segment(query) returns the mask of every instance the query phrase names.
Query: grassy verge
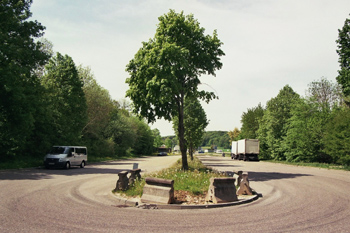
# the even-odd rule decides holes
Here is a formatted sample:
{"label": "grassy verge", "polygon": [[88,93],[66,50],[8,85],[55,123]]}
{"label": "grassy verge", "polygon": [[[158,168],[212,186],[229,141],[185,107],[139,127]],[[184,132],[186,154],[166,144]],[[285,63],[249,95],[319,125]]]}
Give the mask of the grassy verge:
{"label": "grassy verge", "polygon": [[203,165],[198,158],[194,157],[194,161],[189,160],[189,170],[184,172],[181,168],[181,160],[178,160],[174,165],[169,168],[156,172],[148,174],[141,178],[141,180],[137,180],[127,191],[116,191],[125,194],[125,195],[134,197],[142,195],[144,184],[145,186],[145,177],[153,177],[174,180],[174,190],[189,191],[191,194],[196,195],[202,194],[208,190],[209,184],[209,179],[212,177],[224,177],[224,175],[210,169]]}
{"label": "grassy verge", "polygon": [[41,158],[23,157],[17,157],[10,160],[0,162],[0,170],[9,169],[16,169],[34,167],[38,167],[43,165],[43,158],[39,159]]}
{"label": "grassy verge", "polygon": [[338,170],[343,170],[350,171],[350,166],[345,166],[333,164],[321,163],[315,163],[297,162],[278,161],[273,160],[264,160],[264,161],[273,163],[277,163],[290,165],[299,166],[313,167],[320,168]]}

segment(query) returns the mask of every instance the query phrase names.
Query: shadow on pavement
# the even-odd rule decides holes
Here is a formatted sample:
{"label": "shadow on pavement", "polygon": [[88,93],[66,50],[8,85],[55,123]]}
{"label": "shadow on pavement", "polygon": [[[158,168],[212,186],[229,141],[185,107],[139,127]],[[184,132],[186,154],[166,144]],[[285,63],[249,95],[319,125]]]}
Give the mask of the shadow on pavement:
{"label": "shadow on pavement", "polygon": [[248,172],[249,178],[250,181],[254,181],[258,182],[272,180],[287,179],[291,179],[304,176],[313,176],[308,174],[292,173],[288,173],[270,172]]}

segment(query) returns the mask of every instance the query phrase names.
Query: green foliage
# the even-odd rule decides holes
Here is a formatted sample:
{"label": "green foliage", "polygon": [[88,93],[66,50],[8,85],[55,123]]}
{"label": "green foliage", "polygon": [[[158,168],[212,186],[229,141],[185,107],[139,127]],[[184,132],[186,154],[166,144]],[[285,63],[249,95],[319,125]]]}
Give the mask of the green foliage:
{"label": "green foliage", "polygon": [[51,58],[46,67],[46,71],[44,76],[41,80],[43,85],[46,89],[46,95],[49,102],[48,111],[51,114],[50,118],[52,122],[50,136],[55,140],[55,144],[68,145],[72,145],[81,143],[82,132],[87,120],[87,106],[85,96],[83,89],[83,83],[79,77],[78,72],[72,58],[67,55],[63,56],[58,52],[55,57]]}
{"label": "green foliage", "polygon": [[154,139],[152,131],[149,126],[144,120],[140,120],[139,118],[135,117],[131,117],[135,125],[136,129],[135,133],[136,133],[135,143],[132,148],[133,148],[132,152],[138,155],[148,155],[152,154],[153,151]]}
{"label": "green foliage", "polygon": [[41,51],[41,42],[35,42],[35,39],[41,37],[45,28],[41,24],[36,21],[30,21],[31,13],[29,10],[32,1],[1,0],[0,5],[0,87],[0,159],[13,158],[16,154],[24,152],[23,148],[34,129],[34,125],[36,121],[36,113],[37,109],[42,107],[39,102],[41,90],[38,78],[34,74],[34,70],[45,63],[48,58],[47,54]]}
{"label": "green foliage", "polygon": [[341,109],[333,111],[332,118],[328,122],[326,126],[325,137],[324,135],[325,152],[331,156],[334,162],[343,165],[350,166],[350,109],[346,108],[347,109]]}
{"label": "green foliage", "polygon": [[338,30],[339,34],[339,36],[337,42],[336,40],[338,49],[337,50],[339,57],[340,70],[338,71],[339,75],[337,76],[337,80],[340,85],[341,85],[343,93],[346,98],[347,99],[345,99],[348,105],[350,104],[349,97],[350,99],[350,19],[346,19],[344,23],[344,25],[342,29]]}
{"label": "green foliage", "polygon": [[164,144],[165,144],[167,148],[172,148],[173,150],[173,146],[177,144],[170,139],[172,138],[167,137],[165,140]]}
{"label": "green foliage", "polygon": [[[201,145],[205,129],[209,123],[206,116],[205,112],[200,103],[197,99],[186,98],[184,103],[185,107],[184,112],[184,122],[185,134],[184,134],[187,145],[189,149],[189,153],[192,160],[193,160],[193,153],[195,149]],[[179,122],[177,117],[173,117],[173,125],[175,132],[178,127]]]}
{"label": "green foliage", "polygon": [[230,140],[230,142],[239,140],[240,138],[241,140],[241,132],[236,126],[233,131],[229,131],[228,133]]}
{"label": "green foliage", "polygon": [[264,114],[265,109],[262,107],[260,103],[259,102],[258,106],[247,110],[247,112],[243,112],[243,113],[241,117],[241,124],[242,122],[241,133],[240,138],[255,139],[258,137],[257,132],[259,128],[259,123],[261,120]]}
{"label": "green foliage", "polygon": [[98,85],[90,69],[81,67],[77,69],[71,57],[58,53],[53,57],[53,44],[45,39],[39,39],[42,35],[45,28],[38,22],[29,20],[31,13],[29,9],[32,1],[4,0],[0,2],[0,127],[0,160],[2,168],[34,166],[40,165],[44,155],[53,144],[61,144],[72,145],[85,144],[89,150],[90,161],[95,158],[120,156],[144,153],[151,154],[153,141],[153,137],[147,124],[142,120],[130,115],[129,108],[125,103],[119,103],[112,101],[108,91]]}
{"label": "green foliage", "polygon": [[300,99],[294,106],[291,112],[293,116],[288,120],[287,127],[287,133],[283,141],[283,143],[286,159],[288,161],[301,162],[299,161],[308,162],[331,162],[329,157],[327,157],[323,152],[324,145],[322,140],[324,136],[325,129],[324,127],[329,119],[329,111],[322,108],[320,108],[320,104],[310,102],[304,99]]}
{"label": "green foliage", "polygon": [[[179,190],[188,191],[194,194],[202,194],[208,190],[209,183],[210,177],[224,177],[224,175],[213,170],[203,165],[198,158],[194,157],[194,160],[189,161],[189,168],[187,171],[183,171],[182,164],[180,160],[171,167],[163,170],[145,175],[148,177],[154,177],[158,178],[174,180],[174,190]],[[140,179],[142,180],[136,182],[130,189],[125,192],[126,195],[131,196],[141,196],[145,182],[144,178]]]}
{"label": "green foliage", "polygon": [[125,95],[133,101],[135,113],[147,118],[148,122],[153,122],[158,118],[163,118],[170,121],[177,115],[179,122],[178,132],[183,164],[183,169],[187,169],[186,145],[184,137],[183,115],[184,107],[184,99],[188,97],[197,98],[208,101],[216,97],[212,92],[199,91],[197,86],[201,83],[199,77],[203,74],[215,75],[215,71],[223,66],[219,58],[225,54],[220,48],[222,44],[218,38],[215,30],[212,36],[204,34],[204,28],[200,27],[199,22],[191,15],[186,16],[182,13],[178,14],[173,9],[169,13],[159,17],[159,23],[154,38],[147,42],[143,42],[143,46],[129,63],[126,69],[129,73],[130,77],[126,79],[129,89]]}
{"label": "green foliage", "polygon": [[227,131],[209,131],[204,133],[202,144],[201,146],[204,147],[210,147],[215,146],[225,148],[231,148],[231,143],[230,138]]}
{"label": "green foliage", "polygon": [[83,83],[83,90],[85,95],[87,107],[87,121],[83,129],[83,144],[87,146],[89,150],[89,154],[95,156],[95,155],[114,156],[115,154],[113,141],[109,138],[105,138],[104,132],[109,123],[111,118],[111,114],[115,107],[115,106],[110,96],[108,91],[100,86],[96,81],[94,76],[90,68],[86,67],[79,66],[78,69],[79,78]]}
{"label": "green foliage", "polygon": [[293,106],[300,98],[298,94],[294,92],[290,86],[286,85],[279,93],[277,97],[273,98],[267,102],[266,110],[261,120],[258,131],[258,139],[260,140],[261,148],[260,153],[262,158],[268,158],[270,157],[276,160],[285,160],[284,149],[282,145],[283,139],[286,135],[287,131],[287,127],[286,126],[288,121],[292,115],[291,111]]}
{"label": "green foliage", "polygon": [[161,137],[160,132],[158,129],[153,129],[152,132],[154,140],[153,146],[156,148],[160,148],[158,147],[162,146],[163,142]]}

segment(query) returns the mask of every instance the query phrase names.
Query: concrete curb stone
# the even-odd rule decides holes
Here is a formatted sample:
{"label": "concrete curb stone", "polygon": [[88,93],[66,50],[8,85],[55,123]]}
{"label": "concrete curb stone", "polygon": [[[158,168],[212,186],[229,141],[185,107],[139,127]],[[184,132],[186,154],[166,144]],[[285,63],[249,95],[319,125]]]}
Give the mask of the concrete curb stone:
{"label": "concrete curb stone", "polygon": [[110,194],[116,201],[117,199],[117,203],[116,207],[134,207],[148,209],[171,209],[175,210],[190,209],[200,209],[219,208],[245,204],[249,203],[258,199],[260,195],[256,194],[244,199],[242,199],[238,201],[225,203],[215,204],[193,205],[170,204],[151,204],[141,203],[140,199],[138,198],[133,198],[129,199],[127,198],[121,197],[110,192]]}

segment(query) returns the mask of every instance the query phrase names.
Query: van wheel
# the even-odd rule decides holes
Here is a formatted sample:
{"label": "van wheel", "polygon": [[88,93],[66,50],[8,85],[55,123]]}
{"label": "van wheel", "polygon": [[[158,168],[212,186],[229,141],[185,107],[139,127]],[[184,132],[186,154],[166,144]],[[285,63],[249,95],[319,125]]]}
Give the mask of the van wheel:
{"label": "van wheel", "polygon": [[68,161],[65,165],[65,169],[68,169],[66,170],[70,169],[70,163]]}
{"label": "van wheel", "polygon": [[81,166],[80,164],[80,168],[84,168],[85,166],[85,161],[82,161]]}

